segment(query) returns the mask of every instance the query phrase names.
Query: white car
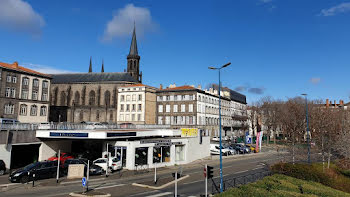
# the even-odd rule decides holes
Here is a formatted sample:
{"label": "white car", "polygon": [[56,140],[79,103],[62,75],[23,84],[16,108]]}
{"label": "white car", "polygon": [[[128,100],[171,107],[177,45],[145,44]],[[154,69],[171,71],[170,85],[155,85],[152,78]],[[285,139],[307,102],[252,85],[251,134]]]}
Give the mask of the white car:
{"label": "white car", "polygon": [[101,123],[97,122],[86,122],[86,128],[89,129],[106,129],[107,127],[107,126]]}
{"label": "white car", "polygon": [[[122,165],[121,161],[119,161],[116,157],[112,157],[110,158],[109,159],[109,163],[108,167],[113,171],[119,170],[122,169]],[[94,166],[95,165],[100,166],[105,172],[107,169],[107,158],[100,158],[93,161]]]}
{"label": "white car", "polygon": [[47,130],[51,129],[50,123],[48,122],[42,122],[44,123],[39,123],[38,125],[38,129],[41,130]]}
{"label": "white car", "polygon": [[[219,144],[210,144],[210,151],[212,155],[219,155],[220,153],[220,148]],[[226,155],[231,155],[231,150],[223,147],[222,150],[222,154],[228,156]]]}

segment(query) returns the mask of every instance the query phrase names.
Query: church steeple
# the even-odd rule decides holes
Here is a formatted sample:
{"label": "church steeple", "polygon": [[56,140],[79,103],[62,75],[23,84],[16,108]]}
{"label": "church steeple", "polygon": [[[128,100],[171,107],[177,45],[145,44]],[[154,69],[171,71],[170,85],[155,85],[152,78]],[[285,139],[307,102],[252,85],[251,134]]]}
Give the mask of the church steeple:
{"label": "church steeple", "polygon": [[139,65],[140,57],[138,54],[137,44],[136,33],[136,28],[134,23],[134,27],[132,37],[129,54],[127,57],[127,72],[135,79],[139,82],[142,83],[142,75],[140,72]]}
{"label": "church steeple", "polygon": [[87,72],[91,73],[92,71],[92,64],[91,57],[90,55],[90,60],[89,71]]}
{"label": "church steeple", "polygon": [[104,70],[104,61],[102,59],[102,64],[101,71],[103,74]]}

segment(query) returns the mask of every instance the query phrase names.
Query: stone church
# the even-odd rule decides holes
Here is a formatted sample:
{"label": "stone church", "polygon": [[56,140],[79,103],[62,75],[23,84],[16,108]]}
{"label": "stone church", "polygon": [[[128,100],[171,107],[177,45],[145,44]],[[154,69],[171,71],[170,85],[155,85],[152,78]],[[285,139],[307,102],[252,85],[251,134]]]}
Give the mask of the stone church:
{"label": "stone church", "polygon": [[127,57],[127,68],[126,72],[112,72],[110,73],[104,72],[104,66],[102,62],[101,72],[92,72],[92,66],[91,59],[88,73],[78,73],[56,74],[52,75],[50,99],[51,103],[49,121],[58,122],[73,122],[77,123],[82,121],[89,122],[117,122],[117,102],[118,87],[126,85],[142,83],[142,74],[139,67],[140,57],[138,52],[135,27],[132,35],[132,39],[129,53]]}

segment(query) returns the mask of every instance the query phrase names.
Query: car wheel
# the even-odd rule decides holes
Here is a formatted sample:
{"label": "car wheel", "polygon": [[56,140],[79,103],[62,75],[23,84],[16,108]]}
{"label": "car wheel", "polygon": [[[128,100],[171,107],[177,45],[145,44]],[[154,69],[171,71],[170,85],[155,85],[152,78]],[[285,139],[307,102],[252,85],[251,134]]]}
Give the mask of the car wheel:
{"label": "car wheel", "polygon": [[21,176],[20,182],[23,183],[27,183],[29,181],[29,177],[27,176],[23,176],[22,178]]}
{"label": "car wheel", "polygon": [[0,170],[0,175],[4,175],[5,174],[5,170]]}

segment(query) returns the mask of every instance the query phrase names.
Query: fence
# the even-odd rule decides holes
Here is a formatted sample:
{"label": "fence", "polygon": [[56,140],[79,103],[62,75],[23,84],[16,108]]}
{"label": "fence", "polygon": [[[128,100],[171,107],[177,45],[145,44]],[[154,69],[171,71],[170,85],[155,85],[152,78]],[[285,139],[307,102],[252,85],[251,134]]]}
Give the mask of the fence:
{"label": "fence", "polygon": [[[265,170],[252,173],[245,175],[238,176],[236,177],[230,178],[223,180],[223,191],[228,190],[226,189],[237,187],[245,184],[254,182],[272,174],[271,173],[270,171],[265,169]],[[220,179],[219,179],[215,181],[212,178],[212,194],[220,193]]]}

